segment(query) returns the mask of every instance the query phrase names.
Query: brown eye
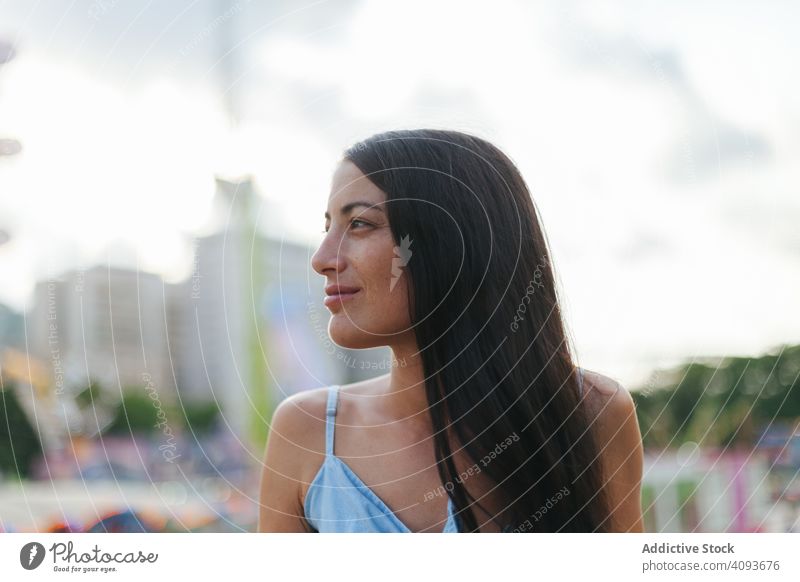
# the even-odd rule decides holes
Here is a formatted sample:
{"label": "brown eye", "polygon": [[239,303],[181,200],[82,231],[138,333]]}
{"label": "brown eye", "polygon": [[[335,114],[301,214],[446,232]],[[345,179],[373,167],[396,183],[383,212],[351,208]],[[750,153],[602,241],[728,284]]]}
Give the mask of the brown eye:
{"label": "brown eye", "polygon": [[358,219],[353,219],[350,223],[350,227],[355,227],[356,223],[359,223],[365,226],[372,226],[371,224],[365,221]]}

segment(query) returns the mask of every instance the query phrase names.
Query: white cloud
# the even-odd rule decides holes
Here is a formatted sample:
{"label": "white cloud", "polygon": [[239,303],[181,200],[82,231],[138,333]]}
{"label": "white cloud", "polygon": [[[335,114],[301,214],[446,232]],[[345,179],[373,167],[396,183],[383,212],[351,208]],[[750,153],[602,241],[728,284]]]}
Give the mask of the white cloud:
{"label": "white cloud", "polygon": [[[14,221],[16,235],[23,238],[33,235],[39,264],[65,240],[93,255],[111,240],[125,240],[143,250],[143,268],[168,269],[184,258],[175,231],[199,227],[207,212],[214,185],[215,149],[225,132],[225,120],[213,101],[204,92],[183,87],[167,79],[156,79],[144,86],[125,91],[57,58],[26,52],[3,75],[2,109],[10,121],[8,131],[23,141],[23,153],[4,164],[0,177],[7,220]],[[15,291],[3,290],[19,302],[20,287]]]}

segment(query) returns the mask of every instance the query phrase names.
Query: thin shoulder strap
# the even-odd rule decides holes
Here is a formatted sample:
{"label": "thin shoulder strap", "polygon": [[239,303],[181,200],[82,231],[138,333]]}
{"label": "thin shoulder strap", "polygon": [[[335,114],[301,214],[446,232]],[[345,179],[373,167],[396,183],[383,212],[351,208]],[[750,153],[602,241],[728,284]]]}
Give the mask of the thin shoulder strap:
{"label": "thin shoulder strap", "polygon": [[581,395],[583,395],[584,385],[584,376],[583,369],[580,367],[577,368],[578,372],[578,377],[579,391]]}
{"label": "thin shoulder strap", "polygon": [[337,409],[338,393],[339,385],[331,385],[328,390],[328,394],[326,412],[326,455],[333,456],[334,444],[334,439],[335,417]]}

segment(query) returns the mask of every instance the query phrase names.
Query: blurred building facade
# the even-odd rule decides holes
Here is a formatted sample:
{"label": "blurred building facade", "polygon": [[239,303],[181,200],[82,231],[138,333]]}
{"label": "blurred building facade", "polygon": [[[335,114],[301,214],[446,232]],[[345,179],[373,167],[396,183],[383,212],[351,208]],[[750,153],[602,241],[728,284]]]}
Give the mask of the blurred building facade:
{"label": "blurred building facade", "polygon": [[105,266],[95,266],[85,270],[70,270],[57,277],[36,283],[33,306],[26,320],[30,354],[49,363],[52,368],[54,386],[57,394],[93,380],[114,390],[143,384],[145,375],[149,375],[165,396],[174,396],[176,387],[171,377],[167,341],[165,286],[160,277],[151,273]]}
{"label": "blurred building facade", "polygon": [[234,433],[263,439],[274,407],[285,397],[301,390],[329,384],[352,382],[388,371],[376,365],[389,359],[388,348],[355,352],[337,347],[327,336],[328,313],[322,302],[324,280],[309,267],[313,248],[268,237],[258,223],[259,199],[249,178],[238,182],[217,180],[217,202],[222,216],[213,231],[192,241],[193,257],[190,275],[176,284],[167,283],[157,274],[110,266],[69,270],[56,277],[36,284],[33,305],[26,317],[29,354],[47,365],[55,394],[70,397],[93,381],[115,393],[147,383],[155,387],[162,401],[177,403],[216,401],[221,410],[224,424]]}

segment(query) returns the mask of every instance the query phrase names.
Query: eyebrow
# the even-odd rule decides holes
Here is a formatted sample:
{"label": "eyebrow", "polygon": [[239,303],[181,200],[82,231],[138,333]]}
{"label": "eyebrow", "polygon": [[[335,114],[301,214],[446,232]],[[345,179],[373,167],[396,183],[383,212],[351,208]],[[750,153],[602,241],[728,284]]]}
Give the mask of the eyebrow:
{"label": "eyebrow", "polygon": [[[378,206],[374,203],[371,203],[363,201],[353,201],[341,207],[340,214],[344,216],[348,214],[354,207],[362,206],[379,211],[383,213],[383,209]],[[326,211],[324,215],[326,219],[330,219],[330,214]]]}

